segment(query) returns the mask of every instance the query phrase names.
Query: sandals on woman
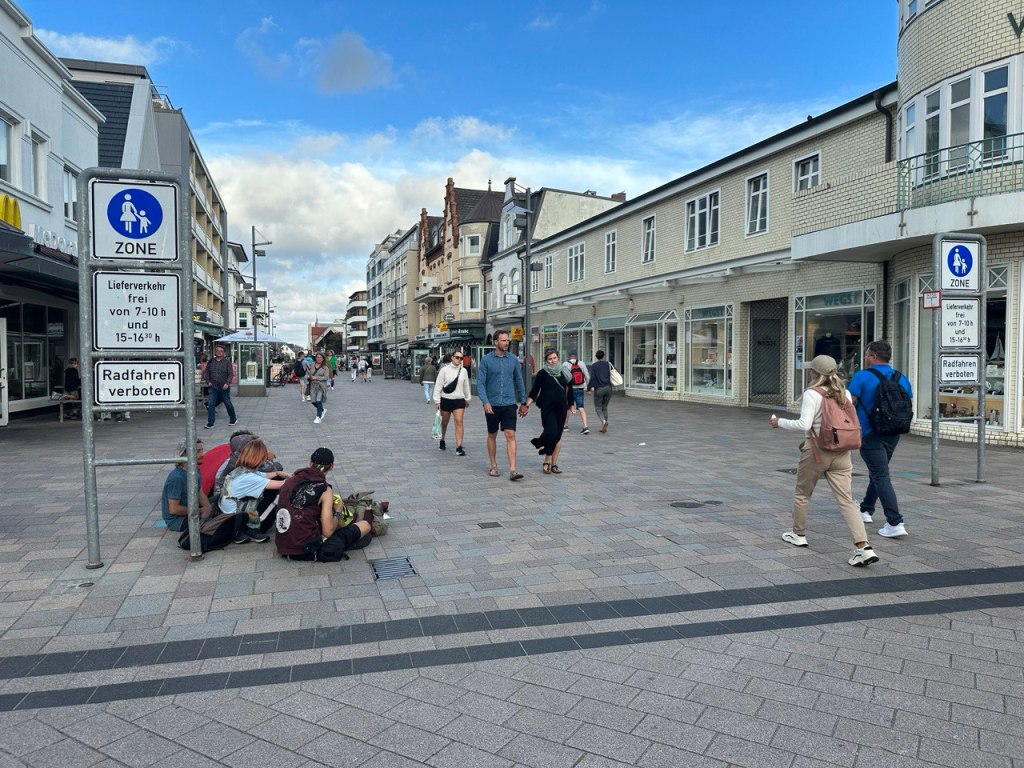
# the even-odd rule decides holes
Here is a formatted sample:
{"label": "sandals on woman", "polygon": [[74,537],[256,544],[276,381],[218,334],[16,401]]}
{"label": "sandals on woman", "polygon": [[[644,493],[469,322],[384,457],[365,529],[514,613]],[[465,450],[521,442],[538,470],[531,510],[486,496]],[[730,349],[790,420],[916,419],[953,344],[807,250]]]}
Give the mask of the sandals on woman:
{"label": "sandals on woman", "polygon": [[497,477],[499,476],[499,472],[498,471],[497,466],[491,466],[489,472],[488,471],[489,476],[493,477]]}
{"label": "sandals on woman", "polygon": [[551,472],[551,467],[550,463],[546,462],[544,462],[542,466],[542,470],[544,474],[550,474]]}
{"label": "sandals on woman", "polygon": [[550,472],[553,474],[561,474],[562,472],[559,468],[557,464],[551,464],[550,468]]}

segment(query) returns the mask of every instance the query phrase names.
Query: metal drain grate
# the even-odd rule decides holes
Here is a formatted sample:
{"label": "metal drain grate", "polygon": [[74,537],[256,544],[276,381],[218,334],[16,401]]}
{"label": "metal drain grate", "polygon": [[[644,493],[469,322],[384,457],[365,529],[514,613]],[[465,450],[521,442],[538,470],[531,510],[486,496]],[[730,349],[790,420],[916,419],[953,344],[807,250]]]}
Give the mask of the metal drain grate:
{"label": "metal drain grate", "polygon": [[671,502],[670,506],[676,508],[690,509],[697,508],[704,506],[704,502],[681,501]]}
{"label": "metal drain grate", "polygon": [[479,528],[484,529],[502,528],[504,526],[500,523],[496,522],[487,522],[483,523],[478,523]]}
{"label": "metal drain grate", "polygon": [[382,580],[417,575],[416,571],[413,567],[408,557],[401,558],[393,558],[373,560],[370,563],[374,573],[375,580]]}

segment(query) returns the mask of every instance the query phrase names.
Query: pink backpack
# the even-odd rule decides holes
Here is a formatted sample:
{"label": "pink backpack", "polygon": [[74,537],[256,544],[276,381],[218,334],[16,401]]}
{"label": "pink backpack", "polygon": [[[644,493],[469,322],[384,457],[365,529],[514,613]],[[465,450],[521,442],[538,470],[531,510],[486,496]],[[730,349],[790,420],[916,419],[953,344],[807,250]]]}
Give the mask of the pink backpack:
{"label": "pink backpack", "polygon": [[854,404],[847,400],[842,407],[833,399],[828,397],[823,387],[814,388],[822,397],[822,415],[819,433],[815,434],[812,427],[808,434],[813,446],[831,452],[851,451],[861,447],[861,429]]}

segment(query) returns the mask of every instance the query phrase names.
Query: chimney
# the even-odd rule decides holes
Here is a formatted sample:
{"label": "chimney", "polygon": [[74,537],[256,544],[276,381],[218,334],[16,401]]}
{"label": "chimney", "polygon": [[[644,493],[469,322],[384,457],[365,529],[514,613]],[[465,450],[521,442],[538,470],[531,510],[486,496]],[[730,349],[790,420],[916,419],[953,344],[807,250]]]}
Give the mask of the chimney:
{"label": "chimney", "polygon": [[611,199],[617,202],[625,202],[627,200],[625,191],[622,191],[615,193],[610,196]]}

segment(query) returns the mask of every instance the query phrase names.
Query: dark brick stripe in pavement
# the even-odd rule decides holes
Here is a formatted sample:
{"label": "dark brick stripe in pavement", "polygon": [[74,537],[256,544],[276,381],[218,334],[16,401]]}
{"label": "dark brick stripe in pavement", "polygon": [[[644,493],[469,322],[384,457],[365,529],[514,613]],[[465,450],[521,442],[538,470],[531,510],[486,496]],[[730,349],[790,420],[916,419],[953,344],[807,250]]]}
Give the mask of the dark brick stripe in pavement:
{"label": "dark brick stripe in pavement", "polygon": [[679,624],[536,639],[493,643],[274,667],[141,680],[133,682],[0,695],[0,712],[106,702],[333,678],[369,673],[413,669],[589,649],[625,646],[664,641],[768,631],[921,615],[931,615],[1024,606],[1024,592],[826,610],[762,617]]}
{"label": "dark brick stripe in pavement", "polygon": [[[314,649],[424,637],[584,622],[796,601],[1002,583],[1024,583],[1024,566],[1002,567],[855,578],[643,598],[442,615],[368,623],[303,629],[71,652],[17,656],[0,659],[0,679],[78,673],[210,659]],[[618,633],[595,633],[594,638]],[[751,619],[755,624],[768,619]]]}

